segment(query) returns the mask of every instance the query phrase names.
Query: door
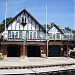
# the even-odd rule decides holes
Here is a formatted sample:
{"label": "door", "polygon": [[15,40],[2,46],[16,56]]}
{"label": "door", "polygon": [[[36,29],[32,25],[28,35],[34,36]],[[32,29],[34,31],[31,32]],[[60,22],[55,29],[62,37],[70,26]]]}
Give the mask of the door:
{"label": "door", "polygon": [[40,46],[34,46],[36,45],[32,46],[28,46],[27,49],[27,56],[30,57],[40,57]]}
{"label": "door", "polygon": [[59,57],[60,55],[60,50],[61,50],[60,46],[56,45],[51,45],[50,47],[49,45],[49,49],[48,56],[51,57]]}
{"label": "door", "polygon": [[20,57],[20,46],[18,45],[8,45],[7,50],[7,57]]}

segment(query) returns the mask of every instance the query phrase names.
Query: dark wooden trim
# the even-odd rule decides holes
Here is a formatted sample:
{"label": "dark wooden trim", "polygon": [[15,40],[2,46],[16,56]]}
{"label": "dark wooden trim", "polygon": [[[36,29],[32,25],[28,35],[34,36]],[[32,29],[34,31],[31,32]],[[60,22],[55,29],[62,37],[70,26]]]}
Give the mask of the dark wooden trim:
{"label": "dark wooden trim", "polygon": [[11,22],[11,29],[12,31],[12,26],[13,24]]}
{"label": "dark wooden trim", "polygon": [[31,32],[32,30],[32,21],[33,21],[31,17]]}
{"label": "dark wooden trim", "polygon": [[[15,22],[15,29],[16,31],[16,26],[17,22]],[[17,21],[17,20],[16,19],[16,21]]]}
{"label": "dark wooden trim", "polygon": [[21,19],[21,14],[19,17],[20,21],[19,25],[19,29],[20,31]]}
{"label": "dark wooden trim", "polygon": [[34,26],[36,32],[36,24],[34,20]]}
{"label": "dark wooden trim", "polygon": [[[28,24],[27,24],[27,30],[28,30],[28,24],[29,24],[29,20],[28,20]],[[29,14],[28,17],[29,17]],[[28,19],[29,19],[29,18]]]}
{"label": "dark wooden trim", "polygon": [[39,32],[40,30],[40,25],[39,27]]}
{"label": "dark wooden trim", "polygon": [[20,18],[19,29],[20,31],[21,23],[21,15],[20,13]]}

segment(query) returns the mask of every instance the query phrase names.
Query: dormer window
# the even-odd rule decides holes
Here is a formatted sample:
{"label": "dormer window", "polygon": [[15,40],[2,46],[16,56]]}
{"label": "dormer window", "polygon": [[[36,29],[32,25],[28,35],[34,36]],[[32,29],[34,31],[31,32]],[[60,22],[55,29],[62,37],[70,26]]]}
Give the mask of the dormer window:
{"label": "dormer window", "polygon": [[27,18],[25,14],[23,14],[21,20],[22,18],[21,23],[24,27],[27,23]]}

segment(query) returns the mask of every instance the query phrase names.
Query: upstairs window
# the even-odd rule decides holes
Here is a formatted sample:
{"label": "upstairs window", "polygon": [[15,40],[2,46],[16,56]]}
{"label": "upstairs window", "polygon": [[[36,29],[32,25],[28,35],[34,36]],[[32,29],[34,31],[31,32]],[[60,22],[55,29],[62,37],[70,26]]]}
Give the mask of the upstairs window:
{"label": "upstairs window", "polygon": [[8,31],[8,38],[11,38],[11,31]]}
{"label": "upstairs window", "polygon": [[24,20],[24,15],[22,18],[22,23],[26,22]]}
{"label": "upstairs window", "polygon": [[19,38],[22,38],[22,31],[19,31]]}
{"label": "upstairs window", "polygon": [[15,37],[16,38],[18,38],[18,32],[16,32]]}
{"label": "upstairs window", "polygon": [[21,20],[22,18],[21,23],[24,27],[27,23],[27,19],[26,15],[22,15],[22,16]]}
{"label": "upstairs window", "polygon": [[60,33],[57,33],[57,39],[60,38]]}
{"label": "upstairs window", "polygon": [[12,32],[12,38],[14,38],[14,32]]}
{"label": "upstairs window", "polygon": [[52,37],[52,33],[50,33],[49,36],[50,39],[54,38]]}

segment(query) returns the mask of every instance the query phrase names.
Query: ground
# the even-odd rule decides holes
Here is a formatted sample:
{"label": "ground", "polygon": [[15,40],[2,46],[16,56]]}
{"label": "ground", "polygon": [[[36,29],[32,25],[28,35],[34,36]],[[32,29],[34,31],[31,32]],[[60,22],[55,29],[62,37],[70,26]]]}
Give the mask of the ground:
{"label": "ground", "polygon": [[[15,57],[14,58],[12,57],[12,58],[10,57],[4,58],[3,60],[0,60],[0,73],[2,73],[2,72],[5,73],[5,72],[8,72],[9,70],[11,70],[10,68],[14,69],[12,72],[14,71],[15,73],[19,73],[19,72],[22,73],[22,72],[26,72],[29,71],[28,69],[31,68],[34,70],[35,67],[37,67],[38,68],[38,66],[43,67],[44,66],[44,67],[48,67],[48,66],[54,65],[55,66],[57,65],[57,66],[61,66],[62,65],[63,66],[63,65],[68,65],[69,64],[69,65],[72,65],[75,64],[75,60],[71,58],[68,57],[68,58],[67,57],[48,57],[48,58],[41,58],[41,57],[26,57],[26,58],[17,58],[17,57]],[[28,69],[25,69],[25,70],[23,69],[24,67],[27,67]],[[15,69],[17,67],[17,69]],[[30,72],[32,72],[31,70]],[[19,70],[17,71],[17,70]],[[22,70],[20,71],[20,70]],[[21,69],[22,68],[22,69]],[[8,70],[8,71],[7,70]],[[24,70],[24,71],[23,71]]]}

